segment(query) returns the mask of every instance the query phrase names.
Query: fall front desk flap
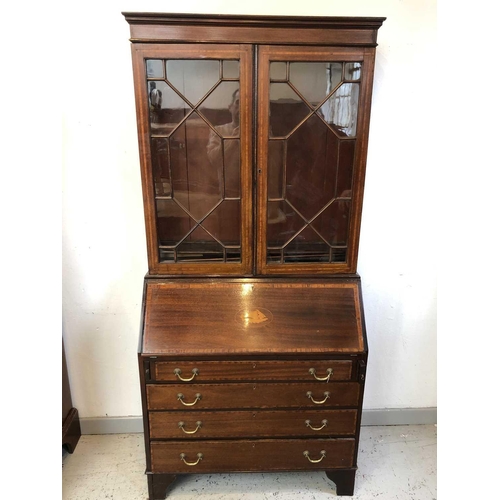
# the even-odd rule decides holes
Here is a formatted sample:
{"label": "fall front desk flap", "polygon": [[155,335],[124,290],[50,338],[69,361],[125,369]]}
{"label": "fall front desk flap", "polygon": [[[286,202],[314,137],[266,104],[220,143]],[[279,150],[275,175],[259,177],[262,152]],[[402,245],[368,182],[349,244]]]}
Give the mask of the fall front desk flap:
{"label": "fall front desk flap", "polygon": [[197,281],[155,282],[147,284],[145,302],[142,353],[177,355],[251,354],[262,355],[269,353],[312,354],[359,353],[365,350],[361,312],[359,282],[354,280],[330,282],[270,282],[254,280],[243,280],[228,282]]}

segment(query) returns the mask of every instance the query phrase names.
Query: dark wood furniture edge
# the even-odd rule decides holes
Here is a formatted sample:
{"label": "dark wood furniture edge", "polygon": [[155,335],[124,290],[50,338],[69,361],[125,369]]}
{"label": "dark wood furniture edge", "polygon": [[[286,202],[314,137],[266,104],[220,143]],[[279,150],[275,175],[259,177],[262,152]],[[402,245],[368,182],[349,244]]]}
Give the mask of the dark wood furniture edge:
{"label": "dark wood furniture edge", "polygon": [[177,477],[176,475],[152,473],[150,472],[146,472],[148,480],[148,491],[150,500],[161,500],[165,499],[168,491],[173,483]]}
{"label": "dark wood furniture edge", "polygon": [[79,440],[81,436],[81,430],[79,417],[77,408],[71,408],[66,418],[63,423],[62,428],[62,445],[65,446],[69,453],[73,453]]}
{"label": "dark wood furniture edge", "polygon": [[[146,305],[147,291],[147,281],[145,278],[143,285],[142,302],[141,306],[140,327],[139,342],[137,356],[138,354],[138,359],[140,383],[141,388],[145,387],[150,377],[149,372],[149,366],[146,367],[146,363],[149,365],[148,357],[144,357],[143,352],[144,321]],[[141,402],[142,410],[145,448],[148,449],[150,440],[149,433],[149,428],[147,404],[145,391],[141,390]],[[148,485],[150,492],[150,499],[157,498],[166,498],[164,497],[155,497],[151,496],[153,482],[152,477],[148,476]],[[146,453],[146,474],[148,474],[151,468],[149,453]]]}
{"label": "dark wood furniture edge", "polygon": [[[359,446],[361,421],[362,417],[364,393],[369,350],[365,320],[361,279],[358,284],[359,301],[361,318],[361,323],[364,346],[364,353],[357,359],[357,368],[356,379],[360,385],[360,391],[359,400],[356,429],[356,439],[354,455],[354,466],[357,467],[357,462]],[[354,475],[353,477],[353,488],[354,486]]]}
{"label": "dark wood furniture edge", "polygon": [[332,273],[328,275],[303,275],[297,276],[296,274],[270,275],[257,275],[247,276],[249,275],[235,276],[207,275],[181,275],[155,274],[147,273],[144,278],[145,282],[169,282],[190,281],[192,280],[202,282],[217,281],[232,282],[236,283],[239,282],[243,283],[251,281],[267,282],[294,281],[302,283],[306,282],[329,283],[337,281],[360,281],[362,277],[357,273],[341,273],[343,274]]}
{"label": "dark wood furniture edge", "polygon": [[79,417],[77,409],[73,405],[66,358],[64,343],[64,339],[62,339],[62,446],[66,448],[69,453],[73,453],[81,435],[81,430]]}
{"label": "dark wood furniture edge", "polygon": [[[132,44],[141,43],[154,43],[158,44],[188,42],[262,44],[297,45],[318,45],[364,47],[376,47],[378,30],[386,18],[382,17],[320,17],[276,16],[213,15],[191,14],[145,13],[122,12],[130,27],[130,40]],[[280,33],[278,37],[271,36],[270,29]],[[306,35],[298,38],[297,33]]]}
{"label": "dark wood furniture edge", "polygon": [[353,496],[354,492],[355,478],[357,467],[348,469],[332,469],[325,471],[328,478],[335,483],[337,496]]}
{"label": "dark wood furniture edge", "polygon": [[121,12],[129,24],[193,24],[209,26],[273,27],[314,28],[379,29],[387,17],[362,17],[350,16],[345,17],[333,16],[281,16],[259,15],[243,15],[221,14],[216,15],[150,12]]}

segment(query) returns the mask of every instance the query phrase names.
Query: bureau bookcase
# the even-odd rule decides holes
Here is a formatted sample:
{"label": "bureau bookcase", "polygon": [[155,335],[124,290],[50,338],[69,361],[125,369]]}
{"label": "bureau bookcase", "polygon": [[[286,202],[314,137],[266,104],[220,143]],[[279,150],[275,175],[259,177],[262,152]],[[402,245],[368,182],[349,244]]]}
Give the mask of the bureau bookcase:
{"label": "bureau bookcase", "polygon": [[149,269],[144,281],[139,358],[149,499],[163,499],[179,474],[323,470],[335,484],[337,495],[353,495],[368,349],[359,276],[356,272],[377,32],[385,18],[218,16],[138,13],[123,13],[130,28]]}

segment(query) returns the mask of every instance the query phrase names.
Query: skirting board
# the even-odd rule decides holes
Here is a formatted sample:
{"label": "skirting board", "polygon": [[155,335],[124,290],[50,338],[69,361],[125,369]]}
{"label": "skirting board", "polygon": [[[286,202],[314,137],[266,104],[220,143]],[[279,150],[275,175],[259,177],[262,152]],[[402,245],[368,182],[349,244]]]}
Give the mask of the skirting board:
{"label": "skirting board", "polygon": [[[367,426],[404,425],[437,424],[437,408],[406,408],[404,409],[381,409],[363,410],[361,426]],[[132,416],[130,417],[102,417],[80,418],[81,432],[86,435],[91,434],[143,433],[143,426],[142,417],[138,416]]]}

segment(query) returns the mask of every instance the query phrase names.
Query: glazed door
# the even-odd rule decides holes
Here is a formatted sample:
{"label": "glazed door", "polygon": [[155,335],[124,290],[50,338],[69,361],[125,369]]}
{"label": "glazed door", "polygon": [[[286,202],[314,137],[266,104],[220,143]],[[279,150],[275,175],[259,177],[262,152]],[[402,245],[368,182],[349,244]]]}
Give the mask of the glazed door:
{"label": "glazed door", "polygon": [[250,45],[229,45],[191,44],[187,45],[133,44],[133,56],[139,136],[150,274],[217,275],[243,275],[252,272],[251,118],[252,100],[252,50]]}
{"label": "glazed door", "polygon": [[258,112],[260,128],[258,138],[258,179],[257,270],[259,274],[317,274],[355,272],[363,188],[374,53],[372,48],[341,48],[260,46],[258,58]]}

